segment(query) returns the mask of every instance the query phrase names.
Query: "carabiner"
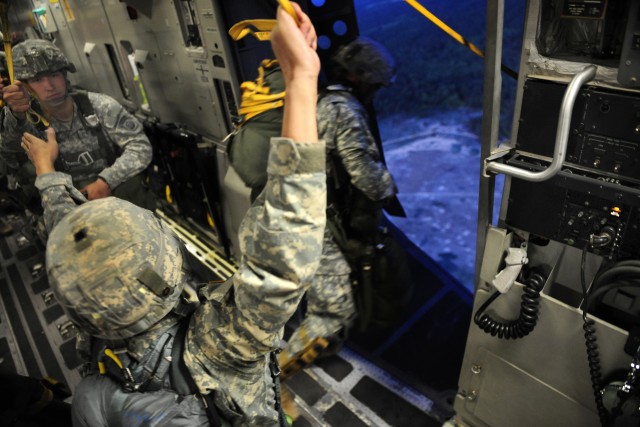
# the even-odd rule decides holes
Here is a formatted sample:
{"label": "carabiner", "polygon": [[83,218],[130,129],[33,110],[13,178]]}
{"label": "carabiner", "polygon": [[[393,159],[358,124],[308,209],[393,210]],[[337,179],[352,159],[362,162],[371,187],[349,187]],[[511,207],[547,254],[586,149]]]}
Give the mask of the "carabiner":
{"label": "carabiner", "polygon": [[36,126],[41,123],[45,127],[49,127],[50,124],[46,118],[42,115],[36,112],[33,108],[29,108],[25,113],[27,121],[35,126]]}

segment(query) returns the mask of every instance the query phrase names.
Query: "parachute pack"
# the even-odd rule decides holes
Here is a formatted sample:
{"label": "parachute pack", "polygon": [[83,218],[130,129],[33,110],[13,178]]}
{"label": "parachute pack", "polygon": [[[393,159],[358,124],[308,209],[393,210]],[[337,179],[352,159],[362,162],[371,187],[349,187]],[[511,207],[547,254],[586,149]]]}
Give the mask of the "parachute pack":
{"label": "parachute pack", "polygon": [[256,81],[245,82],[241,84],[242,94],[242,99],[239,111],[243,118],[235,130],[227,139],[227,151],[231,164],[246,185],[251,188],[251,201],[255,200],[266,184],[267,178],[267,166],[270,138],[280,136],[282,126],[284,98],[284,82],[280,68],[276,60],[263,60],[259,68],[259,75]]}

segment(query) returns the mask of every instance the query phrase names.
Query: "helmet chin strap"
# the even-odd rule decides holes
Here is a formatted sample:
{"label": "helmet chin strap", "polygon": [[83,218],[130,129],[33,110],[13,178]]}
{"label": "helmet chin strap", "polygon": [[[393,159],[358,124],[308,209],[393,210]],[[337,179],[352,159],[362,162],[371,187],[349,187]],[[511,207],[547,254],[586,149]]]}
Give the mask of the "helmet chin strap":
{"label": "helmet chin strap", "polygon": [[[68,88],[63,97],[61,97],[59,102],[54,103],[50,101],[45,102],[39,101],[44,113],[48,117],[52,117],[56,119],[64,122],[68,122],[72,120],[74,111],[72,102],[69,102],[70,98]],[[60,107],[64,107],[66,103],[69,103],[67,108],[61,108],[65,111],[60,111]]]}

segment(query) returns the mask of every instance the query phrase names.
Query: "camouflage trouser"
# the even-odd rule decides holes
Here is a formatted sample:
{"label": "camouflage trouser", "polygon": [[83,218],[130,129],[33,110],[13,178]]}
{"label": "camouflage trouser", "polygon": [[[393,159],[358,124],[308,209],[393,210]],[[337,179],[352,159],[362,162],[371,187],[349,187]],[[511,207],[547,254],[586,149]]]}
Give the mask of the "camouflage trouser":
{"label": "camouflage trouser", "polygon": [[107,376],[91,375],[84,378],[75,389],[72,404],[72,421],[74,427],[82,426],[91,427],[123,427],[146,426],[150,427],[165,426],[204,427],[209,425],[209,421],[203,405],[200,399],[194,395],[187,396],[182,398],[172,391],[168,390],[140,393],[123,393],[121,386]]}
{"label": "camouflage trouser", "polygon": [[350,269],[344,257],[326,228],[320,266],[306,295],[307,311],[304,320],[291,336],[286,347],[279,356],[280,365],[284,366],[290,359],[294,358],[311,343],[319,337],[330,338],[349,326],[352,322],[356,312],[351,286],[350,275]]}

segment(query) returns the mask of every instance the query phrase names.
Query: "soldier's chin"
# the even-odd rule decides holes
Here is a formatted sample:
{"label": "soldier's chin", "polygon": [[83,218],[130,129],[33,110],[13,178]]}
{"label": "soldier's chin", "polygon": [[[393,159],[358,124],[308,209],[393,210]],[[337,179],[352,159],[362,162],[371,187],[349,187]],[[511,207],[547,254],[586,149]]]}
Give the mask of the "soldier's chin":
{"label": "soldier's chin", "polygon": [[58,107],[65,103],[66,97],[66,95],[58,98],[53,98],[43,102],[46,106],[51,107]]}

